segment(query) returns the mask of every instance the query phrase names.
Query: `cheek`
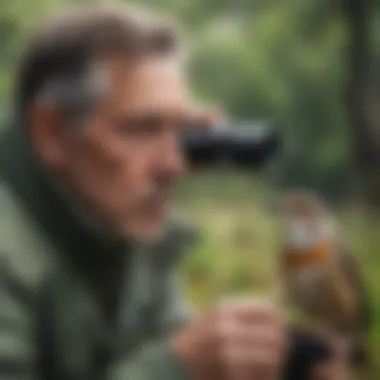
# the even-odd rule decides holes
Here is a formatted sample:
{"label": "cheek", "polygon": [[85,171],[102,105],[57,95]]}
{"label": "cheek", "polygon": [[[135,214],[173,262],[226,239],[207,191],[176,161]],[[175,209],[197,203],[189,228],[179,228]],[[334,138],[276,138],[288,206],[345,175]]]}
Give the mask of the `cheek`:
{"label": "cheek", "polygon": [[105,174],[108,178],[109,184],[113,184],[113,188],[111,190],[115,197],[118,196],[123,200],[128,201],[128,200],[132,201],[137,200],[144,188],[152,182],[151,173],[152,173],[151,166],[150,154],[134,144],[130,146],[125,145],[125,149],[121,150],[111,148],[105,151],[100,155],[99,159],[103,160],[107,163],[105,166]]}
{"label": "cheek", "polygon": [[124,145],[122,150],[120,146],[105,138],[101,139],[92,138],[78,145],[71,157],[70,165],[75,171],[76,180],[85,193],[92,198],[94,202],[100,203],[106,205],[110,208],[115,209],[122,207],[131,203],[137,198],[141,191],[149,181],[149,156],[133,145],[129,146]]}

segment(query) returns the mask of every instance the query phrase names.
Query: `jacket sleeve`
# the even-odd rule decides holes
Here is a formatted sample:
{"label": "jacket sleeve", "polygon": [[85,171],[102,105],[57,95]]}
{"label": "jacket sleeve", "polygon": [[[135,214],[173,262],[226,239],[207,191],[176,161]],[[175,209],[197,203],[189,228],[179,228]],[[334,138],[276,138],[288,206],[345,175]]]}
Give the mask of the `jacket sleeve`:
{"label": "jacket sleeve", "polygon": [[[2,261],[0,267],[0,380],[39,380],[40,376],[36,370],[38,358],[35,333],[36,329],[35,297],[23,286],[17,280]],[[159,333],[154,341],[150,342],[122,360],[115,364],[107,376],[109,380],[151,380],[155,379],[176,380],[192,380],[187,369],[173,351],[168,338],[172,332],[179,328],[187,322],[190,316],[189,311],[182,297],[179,282],[175,275],[171,275],[165,280],[163,296],[161,300]]]}
{"label": "jacket sleeve", "polygon": [[185,324],[191,317],[192,313],[183,298],[179,279],[175,273],[171,273],[166,280],[164,294],[161,300],[161,319],[159,337],[154,341],[147,344],[130,356],[116,364],[111,373],[110,380],[151,380],[155,379],[176,380],[190,380],[191,376],[187,369],[172,349],[169,340],[171,334]]}
{"label": "jacket sleeve", "polygon": [[34,325],[32,307],[30,296],[13,278],[7,270],[5,263],[1,262],[0,265],[0,378],[6,380],[27,380],[36,379],[35,366],[35,345],[33,333],[34,329]]}

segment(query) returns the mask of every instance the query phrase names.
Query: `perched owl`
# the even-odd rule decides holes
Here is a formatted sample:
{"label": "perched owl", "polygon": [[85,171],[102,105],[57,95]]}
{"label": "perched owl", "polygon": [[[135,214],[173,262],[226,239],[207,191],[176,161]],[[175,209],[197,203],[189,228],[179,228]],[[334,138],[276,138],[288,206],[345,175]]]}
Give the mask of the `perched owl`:
{"label": "perched owl", "polygon": [[367,361],[366,336],[370,321],[369,307],[363,279],[357,263],[352,255],[342,242],[339,235],[338,224],[328,207],[317,195],[306,191],[294,191],[285,195],[281,207],[283,241],[280,256],[281,276],[286,299],[308,317],[332,331],[340,333],[350,344],[353,364],[362,365]]}

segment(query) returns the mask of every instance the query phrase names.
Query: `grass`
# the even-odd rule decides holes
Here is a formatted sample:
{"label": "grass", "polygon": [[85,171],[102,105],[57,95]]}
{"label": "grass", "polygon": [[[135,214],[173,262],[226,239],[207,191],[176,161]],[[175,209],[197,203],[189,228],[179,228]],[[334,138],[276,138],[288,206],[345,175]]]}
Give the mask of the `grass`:
{"label": "grass", "polygon": [[[278,231],[279,227],[276,216],[269,211],[269,202],[273,194],[264,182],[235,174],[219,174],[210,178],[204,175],[183,184],[178,201],[179,208],[203,233],[203,239],[184,260],[182,270],[189,298],[194,306],[201,309],[212,305],[222,298],[233,296],[256,296],[274,298],[278,280],[277,271],[277,253],[279,249]],[[368,222],[356,212],[348,207],[339,215],[345,240],[355,254],[368,284],[375,321],[369,338],[376,362],[380,361],[380,223]],[[380,378],[380,366],[362,374],[357,378],[372,380]]]}

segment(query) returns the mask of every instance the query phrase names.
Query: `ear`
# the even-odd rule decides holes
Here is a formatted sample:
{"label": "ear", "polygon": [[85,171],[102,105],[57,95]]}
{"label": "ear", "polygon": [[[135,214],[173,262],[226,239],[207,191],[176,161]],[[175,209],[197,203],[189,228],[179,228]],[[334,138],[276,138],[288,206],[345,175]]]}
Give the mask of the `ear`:
{"label": "ear", "polygon": [[62,115],[61,115],[56,106],[50,103],[39,103],[30,107],[28,114],[29,127],[28,132],[32,142],[37,152],[47,164],[57,167],[62,164],[64,156],[64,151],[63,147],[64,143],[64,132]]}

